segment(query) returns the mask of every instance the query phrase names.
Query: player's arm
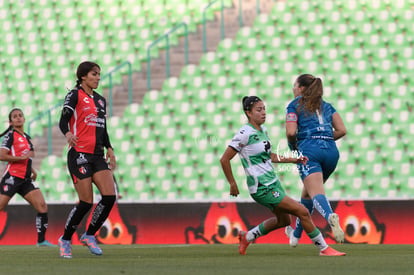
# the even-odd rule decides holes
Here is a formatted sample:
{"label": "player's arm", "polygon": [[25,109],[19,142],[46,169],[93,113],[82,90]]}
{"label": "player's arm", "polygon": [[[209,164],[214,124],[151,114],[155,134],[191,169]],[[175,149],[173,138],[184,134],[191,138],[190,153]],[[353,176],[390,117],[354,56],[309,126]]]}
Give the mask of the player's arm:
{"label": "player's arm", "polygon": [[76,146],[78,139],[78,137],[74,136],[70,130],[69,125],[70,120],[72,117],[74,113],[78,99],[77,94],[75,91],[71,91],[71,92],[67,94],[61,114],[60,120],[59,123],[59,127],[61,131],[66,138],[69,145],[72,146]]}
{"label": "player's arm", "polygon": [[297,157],[287,157],[283,156],[273,153],[271,153],[271,161],[274,163],[297,163],[295,164],[301,163],[305,165],[306,165],[308,159],[307,157],[302,155],[298,155]]}
{"label": "player's arm", "polygon": [[28,153],[21,156],[14,156],[9,154],[9,149],[3,147],[1,148],[0,149],[0,161],[11,162],[16,162],[20,161],[25,160],[31,157],[31,153],[29,153],[33,151],[29,151]]}
{"label": "player's arm", "polygon": [[109,159],[109,164],[112,170],[114,170],[116,167],[116,158],[113,149],[112,145],[111,145],[107,129],[106,124],[105,122],[105,127],[104,131],[103,138],[104,147],[107,148],[106,159],[107,162]]}
{"label": "player's arm", "polygon": [[346,135],[347,131],[343,121],[341,117],[338,112],[335,112],[332,116],[332,125],[334,129],[333,134],[334,140],[336,140]]}
{"label": "player's arm", "polygon": [[37,172],[32,166],[31,173],[31,179],[34,181],[36,181],[37,176]]}
{"label": "player's arm", "polygon": [[297,124],[297,116],[296,114],[291,112],[286,115],[286,121],[285,125],[286,135],[288,142],[289,148],[292,150],[297,150]]}
{"label": "player's arm", "polygon": [[221,166],[228,182],[229,182],[230,186],[230,195],[233,196],[237,196],[239,193],[238,187],[232,172],[230,160],[233,159],[237,152],[235,149],[230,146],[228,146],[220,160]]}

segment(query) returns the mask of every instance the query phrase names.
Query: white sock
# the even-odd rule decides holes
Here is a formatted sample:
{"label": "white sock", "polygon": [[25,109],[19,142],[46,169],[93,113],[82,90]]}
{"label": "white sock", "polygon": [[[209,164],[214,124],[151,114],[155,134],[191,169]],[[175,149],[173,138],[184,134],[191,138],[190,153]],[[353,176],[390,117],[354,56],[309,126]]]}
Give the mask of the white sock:
{"label": "white sock", "polygon": [[246,240],[250,242],[261,236],[262,234],[259,228],[259,226],[257,226],[247,232],[246,235]]}
{"label": "white sock", "polygon": [[320,232],[317,236],[311,239],[315,246],[321,251],[322,251],[329,247],[328,246],[321,233]]}

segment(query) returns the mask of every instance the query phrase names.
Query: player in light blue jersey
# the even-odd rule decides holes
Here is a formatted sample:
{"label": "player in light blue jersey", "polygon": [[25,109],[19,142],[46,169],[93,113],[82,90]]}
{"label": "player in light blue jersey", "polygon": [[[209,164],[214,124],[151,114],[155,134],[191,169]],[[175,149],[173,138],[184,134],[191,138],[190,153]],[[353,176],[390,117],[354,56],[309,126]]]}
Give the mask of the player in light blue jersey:
{"label": "player in light blue jersey", "polygon": [[242,127],[234,137],[220,160],[223,171],[230,185],[230,196],[239,196],[239,190],[233,175],[230,161],[238,152],[246,174],[248,188],[251,196],[255,201],[271,210],[275,216],[264,221],[260,224],[247,232],[239,231],[239,253],[244,255],[249,244],[259,237],[279,228],[285,227],[291,223],[290,214],[299,218],[302,222],[303,228],[313,242],[319,248],[321,256],[341,256],[346,254],[337,251],[327,245],[322,235],[313,223],[309,212],[303,205],[286,195],[284,190],[278,178],[275,173],[272,163],[301,163],[306,166],[307,158],[303,156],[286,158],[272,153],[272,148],[266,128],[263,124],[266,118],[266,113],[265,106],[261,99],[255,96],[244,97],[242,102],[244,111],[248,119],[248,123]]}
{"label": "player in light blue jersey", "polygon": [[[290,149],[297,150],[310,159],[306,164],[298,164],[300,176],[304,185],[301,196],[301,203],[312,213],[314,207],[328,221],[335,239],[339,243],[344,243],[344,233],[339,224],[339,218],[337,214],[333,212],[324,190],[324,184],[336,168],[339,157],[339,152],[334,141],[346,135],[346,129],[342,119],[333,106],[322,99],[323,93],[323,87],[321,79],[309,74],[302,74],[296,80],[294,84],[293,91],[295,98],[287,107],[286,118],[286,133]],[[297,246],[303,230],[303,226],[297,218],[295,230],[291,226],[286,227],[286,233],[290,240],[290,245],[293,247]]]}

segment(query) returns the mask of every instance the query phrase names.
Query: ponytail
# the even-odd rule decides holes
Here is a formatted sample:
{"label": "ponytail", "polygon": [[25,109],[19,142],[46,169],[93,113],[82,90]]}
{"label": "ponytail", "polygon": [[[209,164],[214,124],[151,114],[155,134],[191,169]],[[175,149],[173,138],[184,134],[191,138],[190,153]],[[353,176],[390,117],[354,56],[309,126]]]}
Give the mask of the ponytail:
{"label": "ponytail", "polygon": [[321,109],[322,102],[323,90],[322,80],[319,78],[309,74],[304,74],[299,76],[297,80],[299,87],[305,87],[301,94],[302,96],[299,101],[301,107],[303,107],[306,112],[313,113]]}
{"label": "ponytail", "polygon": [[77,79],[76,82],[76,86],[74,87],[79,88],[81,84],[81,80],[79,79]]}

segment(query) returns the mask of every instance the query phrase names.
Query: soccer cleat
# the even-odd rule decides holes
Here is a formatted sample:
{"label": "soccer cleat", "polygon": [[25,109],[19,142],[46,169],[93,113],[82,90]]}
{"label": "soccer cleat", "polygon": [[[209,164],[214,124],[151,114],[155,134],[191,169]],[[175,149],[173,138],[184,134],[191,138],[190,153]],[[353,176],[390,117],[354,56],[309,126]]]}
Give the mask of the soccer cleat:
{"label": "soccer cleat", "polygon": [[346,254],[347,253],[337,251],[334,249],[328,246],[327,248],[322,251],[320,251],[320,256],[345,256]]}
{"label": "soccer cleat", "polygon": [[330,226],[332,230],[333,235],[337,243],[344,243],[345,236],[343,231],[340,226],[339,221],[339,217],[336,213],[332,213],[329,217],[328,221]]}
{"label": "soccer cleat", "polygon": [[242,231],[240,231],[239,234],[238,239],[239,237],[239,252],[241,255],[245,255],[246,254],[246,250],[249,245],[252,242],[248,242],[246,238],[246,232]]}
{"label": "soccer cleat", "polygon": [[89,249],[92,254],[97,255],[102,255],[102,251],[97,244],[96,239],[94,235],[86,235],[86,233],[85,233],[81,236],[80,240],[86,247],[87,245]]}
{"label": "soccer cleat", "polygon": [[60,256],[64,258],[72,258],[71,242],[67,240],[63,240],[61,236],[58,241],[58,244],[60,252]]}
{"label": "soccer cleat", "polygon": [[299,239],[293,235],[294,230],[290,225],[285,227],[285,233],[289,239],[289,245],[292,247],[296,247],[298,245]]}
{"label": "soccer cleat", "polygon": [[57,246],[53,244],[46,240],[42,241],[44,242],[39,242],[35,245],[38,247],[55,247]]}

